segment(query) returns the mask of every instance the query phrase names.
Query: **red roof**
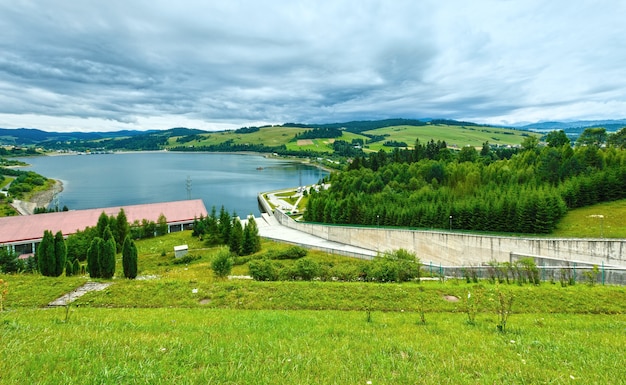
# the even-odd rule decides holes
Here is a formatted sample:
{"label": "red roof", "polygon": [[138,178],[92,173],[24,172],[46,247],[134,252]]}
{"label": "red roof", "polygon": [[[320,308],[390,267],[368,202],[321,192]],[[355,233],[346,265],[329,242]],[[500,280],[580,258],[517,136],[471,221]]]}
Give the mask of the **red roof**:
{"label": "red roof", "polygon": [[161,213],[165,216],[169,224],[190,222],[199,217],[208,215],[202,199],[181,201],[92,209],[50,213],[24,216],[0,217],[0,244],[25,242],[30,241],[37,241],[41,239],[45,230],[50,230],[53,234],[60,231],[66,236],[88,227],[96,226],[99,217],[103,211],[109,216],[116,216],[122,207],[130,224],[136,220],[140,221],[144,219],[156,222]]}

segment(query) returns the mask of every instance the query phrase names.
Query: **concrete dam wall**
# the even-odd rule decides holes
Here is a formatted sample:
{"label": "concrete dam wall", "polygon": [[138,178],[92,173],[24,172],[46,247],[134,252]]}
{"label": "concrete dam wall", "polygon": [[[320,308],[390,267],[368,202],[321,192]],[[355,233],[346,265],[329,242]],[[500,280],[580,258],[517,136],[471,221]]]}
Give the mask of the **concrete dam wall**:
{"label": "concrete dam wall", "polygon": [[396,250],[402,248],[416,253],[423,263],[431,262],[448,266],[461,266],[478,265],[492,261],[505,262],[522,256],[543,257],[558,260],[610,266],[626,266],[626,239],[564,239],[493,236],[457,233],[451,232],[341,226],[334,226],[296,222],[277,209],[274,214],[281,224],[325,239],[381,252]]}

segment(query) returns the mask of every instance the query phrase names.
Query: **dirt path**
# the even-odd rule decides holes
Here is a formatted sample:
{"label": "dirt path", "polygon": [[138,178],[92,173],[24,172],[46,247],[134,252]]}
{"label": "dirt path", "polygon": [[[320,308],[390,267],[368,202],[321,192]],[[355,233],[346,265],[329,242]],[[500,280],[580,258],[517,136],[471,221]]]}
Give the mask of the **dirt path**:
{"label": "dirt path", "polygon": [[89,292],[94,291],[100,291],[105,289],[113,283],[109,282],[102,283],[96,282],[87,282],[82,286],[69,293],[68,293],[57,299],[53,301],[48,304],[49,307],[65,306],[70,303],[74,301],[78,298]]}

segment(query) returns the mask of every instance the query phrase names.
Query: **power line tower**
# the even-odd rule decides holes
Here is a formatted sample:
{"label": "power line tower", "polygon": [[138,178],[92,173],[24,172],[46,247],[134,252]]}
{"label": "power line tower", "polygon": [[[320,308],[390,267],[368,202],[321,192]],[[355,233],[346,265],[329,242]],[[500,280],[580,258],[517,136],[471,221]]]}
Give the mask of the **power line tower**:
{"label": "power line tower", "polygon": [[192,181],[190,177],[191,176],[187,176],[186,182],[187,200],[190,200],[191,198],[192,185]]}

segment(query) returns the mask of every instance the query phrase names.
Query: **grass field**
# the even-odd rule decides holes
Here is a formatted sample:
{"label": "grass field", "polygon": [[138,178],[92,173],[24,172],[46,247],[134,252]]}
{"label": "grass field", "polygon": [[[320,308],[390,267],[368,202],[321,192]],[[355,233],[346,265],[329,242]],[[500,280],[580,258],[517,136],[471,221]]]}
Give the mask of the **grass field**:
{"label": "grass field", "polygon": [[[44,305],[88,281],[88,277],[44,277],[36,275],[0,275],[8,284],[0,319],[0,384],[36,383],[41,384],[172,384],[220,383],[231,384],[310,384],[404,384],[583,383],[588,384],[625,383],[626,369],[623,364],[623,347],[626,342],[626,288],[582,284],[564,287],[547,283],[538,286],[494,285],[486,282],[469,284],[457,279],[391,284],[352,282],[259,282],[242,279],[216,280],[209,267],[216,248],[209,247],[186,231],[138,242],[140,280],[120,279],[120,265],[112,285],[103,291],[87,293],[68,308],[48,308]],[[500,293],[514,301],[505,333],[497,330]],[[171,251],[177,244],[188,244],[191,254],[200,258],[188,264],[175,264]],[[349,264],[366,262],[312,251],[308,255],[320,263]],[[290,247],[284,244],[264,241],[262,253]],[[246,264],[234,268],[235,275],[247,274]]]}
{"label": "grass field", "polygon": [[[365,132],[374,135],[390,135],[384,140],[393,140],[401,142],[406,142],[408,146],[412,147],[418,137],[423,144],[431,140],[444,140],[451,146],[463,147],[467,145],[479,147],[486,141],[492,144],[507,145],[519,145],[527,135],[539,135],[539,134],[494,127],[474,127],[438,125],[428,125],[424,126],[393,126]],[[196,146],[213,145],[230,140],[237,144],[262,144],[269,146],[286,145],[289,150],[307,150],[332,153],[332,140],[326,139],[312,139],[310,144],[300,145],[293,139],[295,135],[308,129],[293,127],[263,127],[258,132],[241,134],[233,131],[202,134],[202,139],[183,144]],[[336,139],[350,142],[354,139],[368,140],[366,136],[343,131],[342,137]],[[377,151],[382,148],[391,149],[383,146],[383,141],[369,144],[366,151]],[[168,147],[172,147],[180,145],[175,138],[169,138]]]}
{"label": "grass field", "polygon": [[578,209],[572,210],[559,222],[556,229],[551,236],[558,237],[578,237],[582,238],[586,237],[601,238],[626,238],[626,200],[618,200],[620,201],[608,202],[599,204]]}
{"label": "grass field", "polygon": [[[427,125],[425,126],[393,126],[364,132],[373,135],[389,135],[385,140],[394,140],[400,142],[406,142],[408,146],[413,147],[417,138],[424,144],[431,140],[443,140],[450,146],[455,146],[459,148],[469,145],[469,146],[480,147],[485,142],[496,145],[520,145],[527,135],[534,135],[539,136],[540,134],[493,127],[474,127],[438,125]],[[369,145],[369,149],[377,151],[382,148],[389,149],[383,146],[384,141],[375,143]]]}

